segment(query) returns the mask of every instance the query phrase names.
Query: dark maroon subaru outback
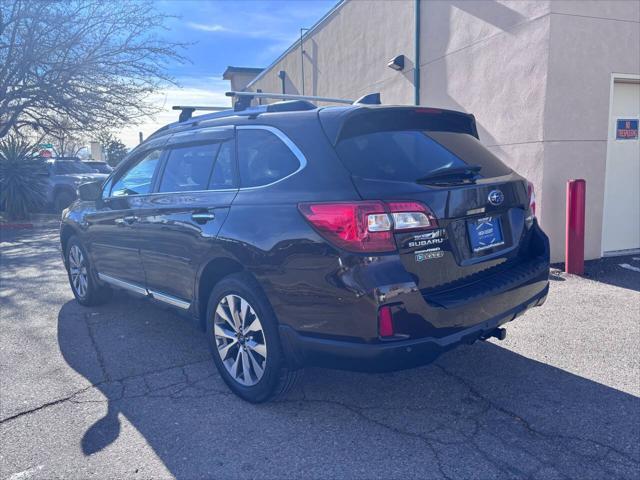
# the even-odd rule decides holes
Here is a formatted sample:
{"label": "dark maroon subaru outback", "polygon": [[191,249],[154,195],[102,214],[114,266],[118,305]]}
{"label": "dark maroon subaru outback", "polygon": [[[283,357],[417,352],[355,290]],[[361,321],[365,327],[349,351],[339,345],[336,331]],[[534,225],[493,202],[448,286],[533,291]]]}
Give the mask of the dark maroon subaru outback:
{"label": "dark maroon subaru outback", "polygon": [[244,399],[258,403],[289,387],[303,366],[316,365],[367,371],[382,371],[424,365],[458,344],[505,335],[501,326],[544,302],[548,292],[549,242],[536,221],[532,186],[479,143],[474,117],[463,113],[430,108],[363,105],[318,108],[306,101],[292,101],[199,116],[166,126],[136,148],[105,182],[80,186],[80,199],[62,214],[61,241],[72,290],[80,304],[90,305],[105,301],[115,287],[182,309],[200,324],[209,341],[215,365],[230,388]]}

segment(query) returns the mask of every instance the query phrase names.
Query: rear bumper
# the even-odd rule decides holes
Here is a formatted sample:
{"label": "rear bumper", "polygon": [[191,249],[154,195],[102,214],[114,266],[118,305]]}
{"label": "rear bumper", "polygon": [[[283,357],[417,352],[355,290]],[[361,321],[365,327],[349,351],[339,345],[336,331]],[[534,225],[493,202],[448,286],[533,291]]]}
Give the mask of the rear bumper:
{"label": "rear bumper", "polygon": [[543,289],[515,307],[483,322],[442,337],[426,337],[409,340],[368,343],[321,338],[302,335],[289,326],[280,325],[280,334],[287,359],[292,367],[315,366],[370,372],[383,372],[410,368],[430,363],[443,353],[461,344],[470,344],[483,337],[487,336],[499,326],[511,321],[522,314],[529,308],[543,304],[548,294],[548,282]]}

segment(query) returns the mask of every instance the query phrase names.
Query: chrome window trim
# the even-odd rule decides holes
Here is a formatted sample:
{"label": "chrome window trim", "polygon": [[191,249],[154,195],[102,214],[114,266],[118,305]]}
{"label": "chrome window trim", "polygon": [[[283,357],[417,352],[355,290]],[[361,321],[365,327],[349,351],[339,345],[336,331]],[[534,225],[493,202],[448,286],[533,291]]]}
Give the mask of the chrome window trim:
{"label": "chrome window trim", "polygon": [[190,306],[190,303],[177,298],[170,295],[165,294],[152,290],[148,290],[149,294],[155,299],[171,305],[185,310],[188,310]]}
{"label": "chrome window trim", "polygon": [[226,126],[213,126],[201,128],[195,128],[189,129],[171,134],[169,141],[174,138],[178,138],[191,135],[221,132],[229,131],[233,131],[234,128],[231,124]]}
{"label": "chrome window trim", "polygon": [[[285,144],[298,160],[299,164],[298,169],[286,176],[268,184],[251,187],[240,187],[238,191],[249,191],[269,187],[287,179],[295,175],[305,168],[307,164],[306,157],[292,140],[280,130],[274,127],[265,125],[240,125],[235,128],[241,130],[263,130],[268,131],[276,136]],[[237,151],[236,153],[237,158],[239,158]],[[239,164],[238,166],[238,171],[240,171]],[[239,182],[243,182],[241,178]],[[236,141],[238,140],[236,136]]]}
{"label": "chrome window trim", "polygon": [[149,293],[147,289],[143,287],[137,285],[114,277],[100,273],[98,273],[98,278],[103,281],[118,287],[132,291],[136,293],[141,294],[147,296]]}
{"label": "chrome window trim", "polygon": [[[241,187],[226,189],[215,189],[169,192],[152,192],[145,194],[137,194],[117,196],[111,196],[104,199],[105,200],[116,198],[146,197],[150,196],[176,194],[205,193],[209,193],[243,191],[249,191],[269,187],[287,179],[298,173],[307,166],[307,159],[294,142],[284,133],[280,130],[274,127],[266,125],[240,125],[235,127],[237,130],[266,130],[278,137],[289,149],[294,155],[299,163],[298,169],[286,176],[273,182],[263,185],[252,187]],[[211,128],[222,129],[234,127],[220,126],[222,127],[209,127]]]}

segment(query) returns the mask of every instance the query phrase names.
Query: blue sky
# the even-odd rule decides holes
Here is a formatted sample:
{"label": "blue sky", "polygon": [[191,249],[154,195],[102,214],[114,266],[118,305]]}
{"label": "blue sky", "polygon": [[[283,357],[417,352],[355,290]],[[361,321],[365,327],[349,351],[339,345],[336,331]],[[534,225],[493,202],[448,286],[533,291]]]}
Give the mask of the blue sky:
{"label": "blue sky", "polygon": [[137,132],[142,131],[145,137],[161,126],[177,118],[176,112],[170,110],[171,105],[178,104],[229,105],[229,101],[224,95],[230,84],[221,78],[226,66],[266,67],[299,37],[301,27],[310,27],[336,4],[338,0],[156,0],[157,8],[165,13],[179,17],[167,21],[168,30],[162,33],[168,40],[191,43],[183,53],[191,62],[170,65],[170,73],[181,86],[167,89],[152,98],[154,102],[163,107],[163,112],[152,119],[145,120],[140,126],[123,130],[120,135],[128,147],[137,144]]}

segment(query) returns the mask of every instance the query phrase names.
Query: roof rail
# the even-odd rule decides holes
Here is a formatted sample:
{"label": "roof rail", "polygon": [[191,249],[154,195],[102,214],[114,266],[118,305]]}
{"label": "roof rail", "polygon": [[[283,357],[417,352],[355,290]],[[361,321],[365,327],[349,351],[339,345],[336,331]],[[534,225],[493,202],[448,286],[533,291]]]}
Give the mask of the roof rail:
{"label": "roof rail", "polygon": [[[269,112],[277,112],[307,110],[318,108],[309,101],[319,101],[332,103],[353,104],[380,104],[380,93],[372,93],[355,100],[313,96],[297,95],[289,94],[242,92],[228,91],[225,95],[237,98],[233,108],[217,106],[173,106],[172,110],[180,110],[178,122],[181,123],[190,120],[195,111],[208,111],[219,112],[219,114],[207,115],[207,118],[219,118],[236,115],[251,115]],[[286,101],[265,105],[251,106],[251,101],[255,98],[266,98],[281,99]]]}
{"label": "roof rail", "polygon": [[228,91],[225,96],[237,98],[234,107],[235,111],[241,111],[249,107],[251,101],[255,98],[266,98],[288,100],[295,100],[318,101],[331,103],[354,104],[380,104],[380,93],[375,93],[366,95],[357,100],[344,99],[327,97],[301,95],[257,92],[244,92]]}

